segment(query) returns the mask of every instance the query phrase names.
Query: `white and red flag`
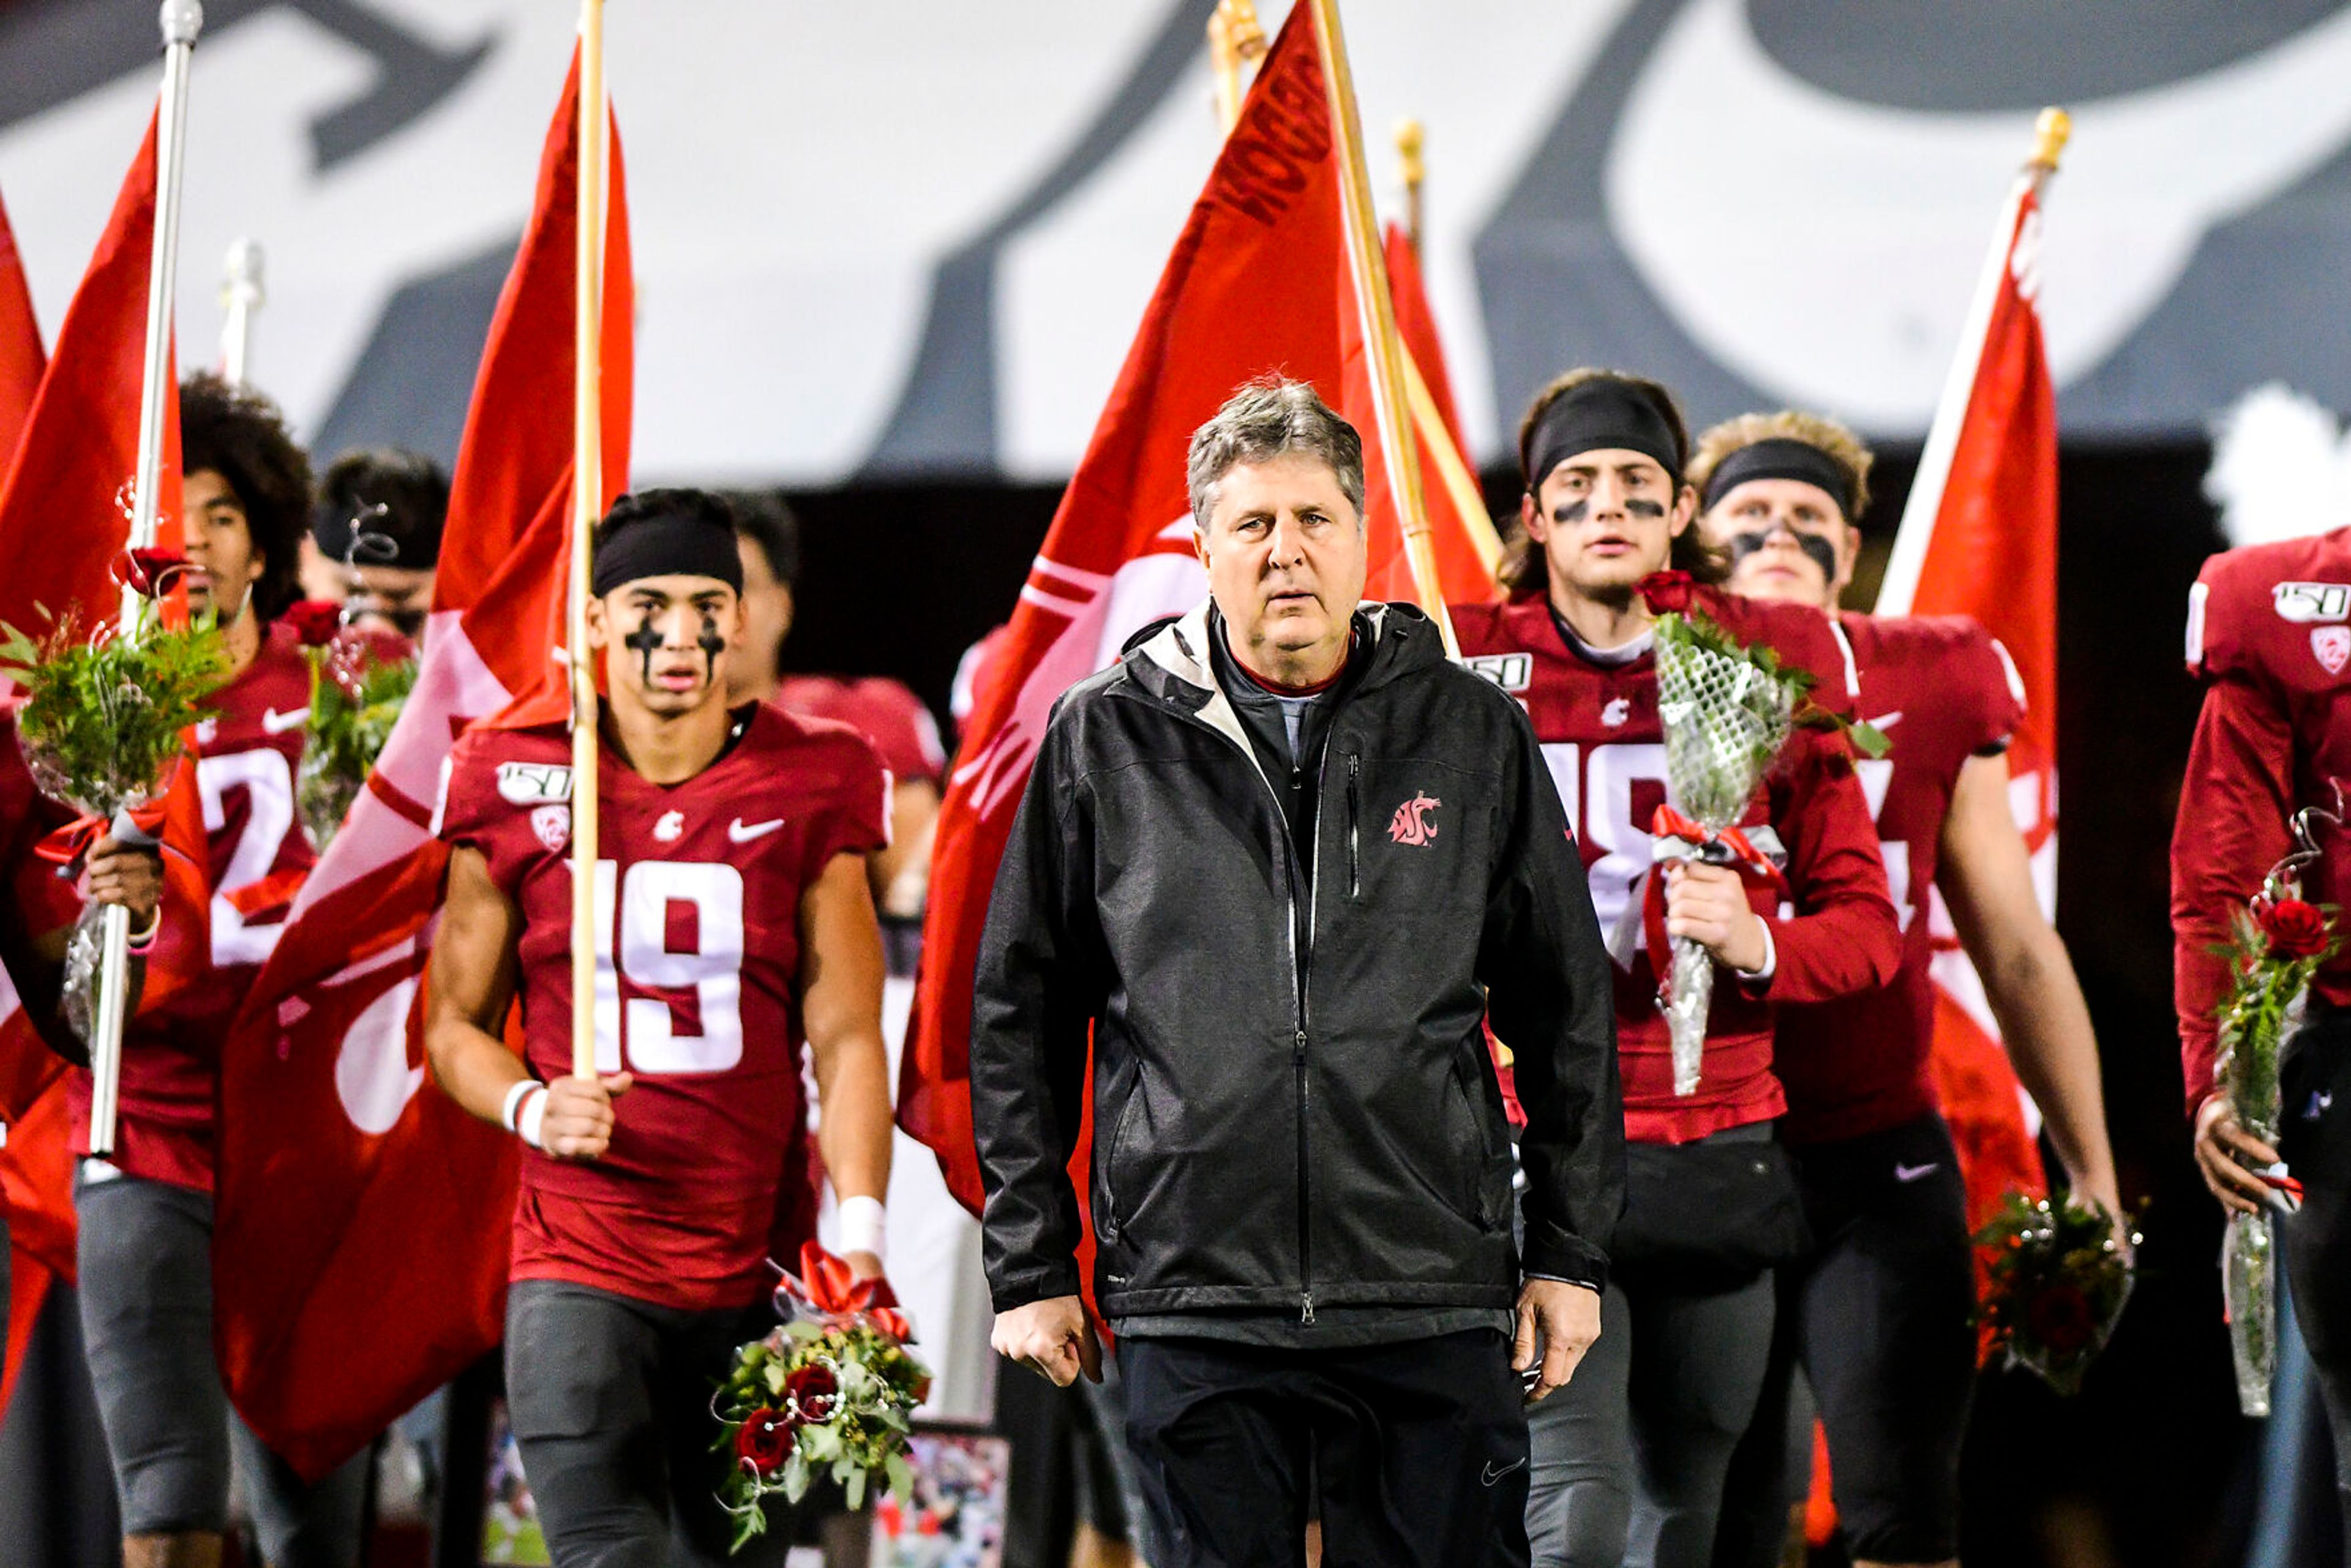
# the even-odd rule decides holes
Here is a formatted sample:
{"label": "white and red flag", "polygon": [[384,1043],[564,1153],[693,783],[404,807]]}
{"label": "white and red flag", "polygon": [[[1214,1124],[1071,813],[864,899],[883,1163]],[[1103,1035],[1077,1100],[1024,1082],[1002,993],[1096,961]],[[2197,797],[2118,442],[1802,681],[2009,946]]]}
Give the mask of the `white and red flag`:
{"label": "white and red flag", "polygon": [[[1966,614],[1984,625],[2008,653],[2024,708],[2008,752],[2011,807],[2025,839],[2043,909],[2054,914],[2056,839],[2057,433],[2054,397],[2039,313],[2042,166],[2022,172],[2005,204],[1955,362],[1928,439],[1875,609],[1881,615]],[[2011,1188],[2040,1196],[2046,1187],[2028,1109],[1979,977],[1959,945],[1947,907],[1938,892],[1929,904],[1937,1002],[1932,1060],[1938,1091],[1966,1174],[1970,1227],[1982,1226]]]}
{"label": "white and red flag", "polygon": [[[128,538],[131,487],[136,468],[157,181],[156,131],[152,119],[46,363],[13,237],[0,216],[0,619],[37,639],[49,630],[48,613],[77,610],[89,621],[111,621],[120,591],[110,570]],[[11,1387],[28,1329],[52,1277],[73,1278],[75,1238],[62,1064],[39,1040],[0,976],[0,1123],[7,1126],[7,1145],[0,1154],[0,1189],[11,1218],[11,1333],[5,1370],[0,1372],[0,1409]],[[175,549],[180,540],[180,466],[176,398],[167,396],[157,545]],[[158,999],[173,981],[161,972],[150,976],[150,996]]]}
{"label": "white and red flag", "polygon": [[[458,459],[419,679],[363,795],[302,891],[225,1051],[215,1230],[216,1340],[231,1397],[259,1436],[302,1473],[315,1478],[347,1458],[414,1402],[500,1340],[517,1166],[513,1140],[425,1085],[419,1005],[446,855],[429,830],[444,760],[466,725],[550,695],[568,710],[556,649],[564,607],[571,474],[579,117],[577,60],[545,142],[533,212],[493,319]],[[599,510],[625,488],[632,402],[633,298],[621,148],[615,128],[611,148],[602,308],[602,463]]]}

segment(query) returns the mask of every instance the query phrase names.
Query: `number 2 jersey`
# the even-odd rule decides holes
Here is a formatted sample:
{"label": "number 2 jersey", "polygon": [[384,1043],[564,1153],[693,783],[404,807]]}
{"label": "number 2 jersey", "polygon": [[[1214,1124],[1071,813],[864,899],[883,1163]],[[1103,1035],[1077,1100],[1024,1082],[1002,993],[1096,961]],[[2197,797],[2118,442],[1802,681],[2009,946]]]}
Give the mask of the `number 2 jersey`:
{"label": "number 2 jersey", "polygon": [[[316,858],[296,816],[295,787],[310,703],[311,667],[289,627],[266,627],[255,660],[207,700],[215,716],[194,727],[168,798],[162,923],[148,960],[146,995],[124,1031],[115,1165],[128,1174],[208,1192],[213,1187],[215,1114],[222,1047],[238,1009],[277,942],[292,894]],[[87,1154],[90,1074],[76,1071],[71,1093],[74,1153]]]}
{"label": "number 2 jersey", "polygon": [[1849,613],[1837,617],[1859,669],[1858,716],[1883,730],[1892,746],[1885,758],[1857,758],[1855,767],[1876,826],[1896,914],[1903,932],[1901,969],[1891,983],[1828,1003],[1788,1006],[1779,1013],[1777,1070],[1789,1101],[1781,1133],[1789,1143],[1808,1144],[1857,1137],[1917,1120],[1937,1106],[1930,1061],[1935,999],[1929,968],[1936,944],[1927,910],[1938,867],[1940,838],[1961,769],[1971,757],[2003,752],[2022,712],[2022,689],[1999,646],[1979,624],[1963,617],[1878,618]]}
{"label": "number 2 jersey", "polygon": [[[1672,1092],[1669,1036],[1656,1002],[1656,977],[1644,942],[1614,967],[1614,999],[1627,1139],[1676,1144],[1781,1115],[1786,1103],[1772,1069],[1774,1011],[1778,1003],[1823,1001],[1886,983],[1897,967],[1900,944],[1870,816],[1843,739],[1799,730],[1767,779],[1741,825],[1771,825],[1785,848],[1792,909],[1777,909],[1766,890],[1752,888],[1750,901],[1772,931],[1776,964],[1768,982],[1739,982],[1726,971],[1717,976],[1700,1085],[1687,1097]],[[1578,841],[1602,932],[1615,931],[1652,866],[1652,818],[1667,797],[1654,655],[1646,639],[1614,658],[1571,643],[1541,593],[1521,593],[1502,603],[1454,606],[1457,634],[1472,668],[1502,686],[1526,707]],[[1741,600],[1700,589],[1697,607],[1744,643],[1764,643],[1817,677],[1816,697],[1834,712],[1850,709],[1848,660],[1829,621],[1814,611]]]}
{"label": "number 2 jersey", "polygon": [[[612,1143],[597,1162],[565,1162],[524,1151],[510,1277],[561,1280],[688,1311],[744,1307],[771,1287],[770,1252],[814,1233],[801,1072],[799,993],[801,898],[837,854],[864,854],[885,843],[889,779],[870,742],[848,727],[756,705],[737,712],[731,748],[695,778],[670,787],[648,783],[605,747],[599,764],[597,1070],[632,1072],[633,1085],[615,1101]],[[451,754],[438,831],[447,843],[480,852],[494,883],[521,911],[518,992],[528,1066],[543,1082],[571,1072],[570,738],[564,726],[469,732]]]}
{"label": "number 2 jersey", "polygon": [[[2334,810],[2336,783],[2351,797],[2351,529],[2235,549],[2209,559],[2190,594],[2187,663],[2208,685],[2182,784],[2170,858],[2175,988],[2188,1112],[2192,1116],[2213,1086],[2216,1013],[2229,988],[2225,963],[2210,949],[2230,939],[2230,915],[2260,891],[2264,877],[2293,848],[2291,819],[2305,807]],[[2302,877],[2303,894],[2310,902],[2351,909],[2351,850],[2341,829],[2320,823],[2315,841],[2322,857]],[[2351,949],[2329,960],[2313,982],[2314,997],[2336,1008],[2351,1007]]]}

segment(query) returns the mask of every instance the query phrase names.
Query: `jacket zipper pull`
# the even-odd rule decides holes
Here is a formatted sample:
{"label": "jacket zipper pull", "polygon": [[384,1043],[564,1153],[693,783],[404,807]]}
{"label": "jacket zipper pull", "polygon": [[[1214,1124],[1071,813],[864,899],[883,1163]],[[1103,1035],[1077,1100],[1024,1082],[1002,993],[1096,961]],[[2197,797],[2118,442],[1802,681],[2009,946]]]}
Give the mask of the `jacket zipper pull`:
{"label": "jacket zipper pull", "polygon": [[1301,1321],[1302,1325],[1313,1325],[1316,1322],[1315,1307],[1312,1293],[1309,1291],[1301,1295]]}
{"label": "jacket zipper pull", "polygon": [[1294,1033],[1293,1061],[1294,1065],[1302,1067],[1305,1063],[1308,1038],[1306,1033],[1302,1029]]}
{"label": "jacket zipper pull", "polygon": [[1348,802],[1348,854],[1350,898],[1360,896],[1359,853],[1359,792],[1360,754],[1349,754]]}

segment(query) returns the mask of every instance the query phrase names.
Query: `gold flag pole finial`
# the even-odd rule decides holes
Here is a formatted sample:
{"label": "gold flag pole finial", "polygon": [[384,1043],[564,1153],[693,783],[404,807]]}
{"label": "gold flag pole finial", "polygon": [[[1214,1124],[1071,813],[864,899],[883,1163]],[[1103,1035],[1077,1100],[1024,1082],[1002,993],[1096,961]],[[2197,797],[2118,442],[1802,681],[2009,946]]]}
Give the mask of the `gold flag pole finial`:
{"label": "gold flag pole finial", "polygon": [[2072,120],[2069,113],[2064,108],[2052,106],[2043,110],[2036,120],[2034,151],[2027,165],[2046,174],[2055,172],[2072,133]]}
{"label": "gold flag pole finial", "polygon": [[1238,120],[1246,90],[1245,71],[1265,57],[1270,46],[1256,14],[1253,0],[1220,0],[1207,24],[1207,37],[1210,54],[1220,129],[1228,135]]}
{"label": "gold flag pole finial", "polygon": [[1426,172],[1424,155],[1426,134],[1422,121],[1408,117],[1398,123],[1395,134],[1395,144],[1399,154],[1405,206],[1405,231],[1416,252],[1420,246],[1423,230],[1422,192]]}

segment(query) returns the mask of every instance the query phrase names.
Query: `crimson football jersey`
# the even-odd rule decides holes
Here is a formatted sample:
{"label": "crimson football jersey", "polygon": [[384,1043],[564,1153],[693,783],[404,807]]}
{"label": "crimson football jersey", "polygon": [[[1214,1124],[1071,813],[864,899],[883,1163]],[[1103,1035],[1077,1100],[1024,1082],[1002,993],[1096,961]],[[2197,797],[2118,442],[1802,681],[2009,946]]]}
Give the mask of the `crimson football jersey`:
{"label": "crimson football jersey", "polygon": [[1878,618],[1849,613],[1839,616],[1860,673],[1858,715],[1885,732],[1892,747],[1885,758],[1856,758],[1854,766],[1873,816],[1896,918],[1903,930],[1902,967],[1892,984],[1827,1003],[1787,1006],[1778,1017],[1776,1068],[1789,1101],[1782,1135],[1793,1144],[1858,1137],[1917,1119],[1935,1108],[1936,1095],[1929,1066],[1935,998],[1928,969],[1935,947],[1928,910],[1939,862],[1939,839],[1961,768],[1971,757],[2003,751],[2022,712],[2022,690],[2001,649],[1977,622],[1963,617]]}
{"label": "crimson football jersey", "polygon": [[[14,713],[0,712],[0,878],[21,935],[28,940],[74,922],[82,904],[58,866],[35,854],[35,849],[51,831],[72,820],[74,812],[39,793],[18,745]],[[59,1062],[46,1044],[27,1029],[0,1030],[0,1126],[20,1116],[52,1079]]]}
{"label": "crimson football jersey", "polygon": [[[256,660],[206,701],[215,716],[193,727],[167,798],[165,851],[194,863],[194,878],[166,873],[161,931],[148,959],[149,990],[124,1035],[115,1165],[130,1174],[206,1191],[213,1186],[214,1127],[221,1049],[235,1012],[278,938],[290,896],[315,858],[295,810],[295,785],[310,701],[311,669],[290,629],[267,628]],[[74,1074],[74,1153],[87,1154],[90,1075]]]}
{"label": "crimson football jersey", "polygon": [[[2351,529],[2232,550],[2210,559],[2190,592],[2187,663],[2209,685],[2182,785],[2171,853],[2175,984],[2188,1110],[2191,1116],[2212,1087],[2217,1010],[2229,988],[2224,963],[2208,949],[2229,939],[2231,914],[2259,892],[2265,874],[2293,850],[2290,820],[2304,808],[2333,809],[2336,781],[2351,795]],[[2351,909],[2351,860],[2341,831],[2320,826],[2321,860],[2303,873],[2303,893],[2310,901]],[[2331,959],[2314,981],[2314,992],[2333,1006],[2351,1006],[2351,953]]]}
{"label": "crimson football jersey", "polygon": [[945,750],[935,718],[914,692],[900,682],[883,677],[849,678],[806,674],[783,676],[773,701],[788,712],[846,724],[869,738],[895,780],[940,782],[946,764]]}
{"label": "crimson football jersey", "polygon": [[[848,727],[753,705],[728,751],[696,778],[669,787],[646,782],[606,746],[599,764],[597,1069],[633,1073],[634,1085],[615,1102],[612,1142],[601,1160],[570,1163],[524,1151],[510,1276],[563,1280],[687,1311],[742,1307],[774,1284],[767,1261],[787,1215],[810,1222],[799,1004],[800,899],[838,853],[865,854],[885,843],[890,779],[868,740]],[[518,987],[528,1068],[543,1081],[571,1072],[570,739],[564,726],[468,733],[451,754],[437,832],[451,845],[475,848],[521,915]]]}
{"label": "crimson football jersey", "polygon": [[[1768,983],[1740,983],[1720,974],[1713,996],[1701,1083],[1690,1096],[1672,1092],[1669,1036],[1656,1002],[1656,977],[1632,911],[1637,949],[1615,972],[1615,1008],[1627,1137],[1636,1142],[1679,1143],[1781,1114],[1785,1103],[1772,1067],[1775,1004],[1831,999],[1886,982],[1897,967],[1899,940],[1867,809],[1842,739],[1800,730],[1763,786],[1742,825],[1771,824],[1785,848],[1792,911],[1775,909],[1766,890],[1753,889],[1752,904],[1771,927],[1777,964]],[[1500,685],[1527,708],[1579,844],[1601,930],[1614,931],[1652,864],[1652,818],[1667,795],[1653,653],[1612,664],[1568,643],[1541,593],[1522,593],[1500,604],[1456,605],[1451,612],[1468,667]],[[1698,607],[1744,643],[1763,642],[1817,678],[1816,698],[1835,712],[1850,710],[1849,658],[1831,622],[1814,611],[1734,599],[1702,589]]]}

